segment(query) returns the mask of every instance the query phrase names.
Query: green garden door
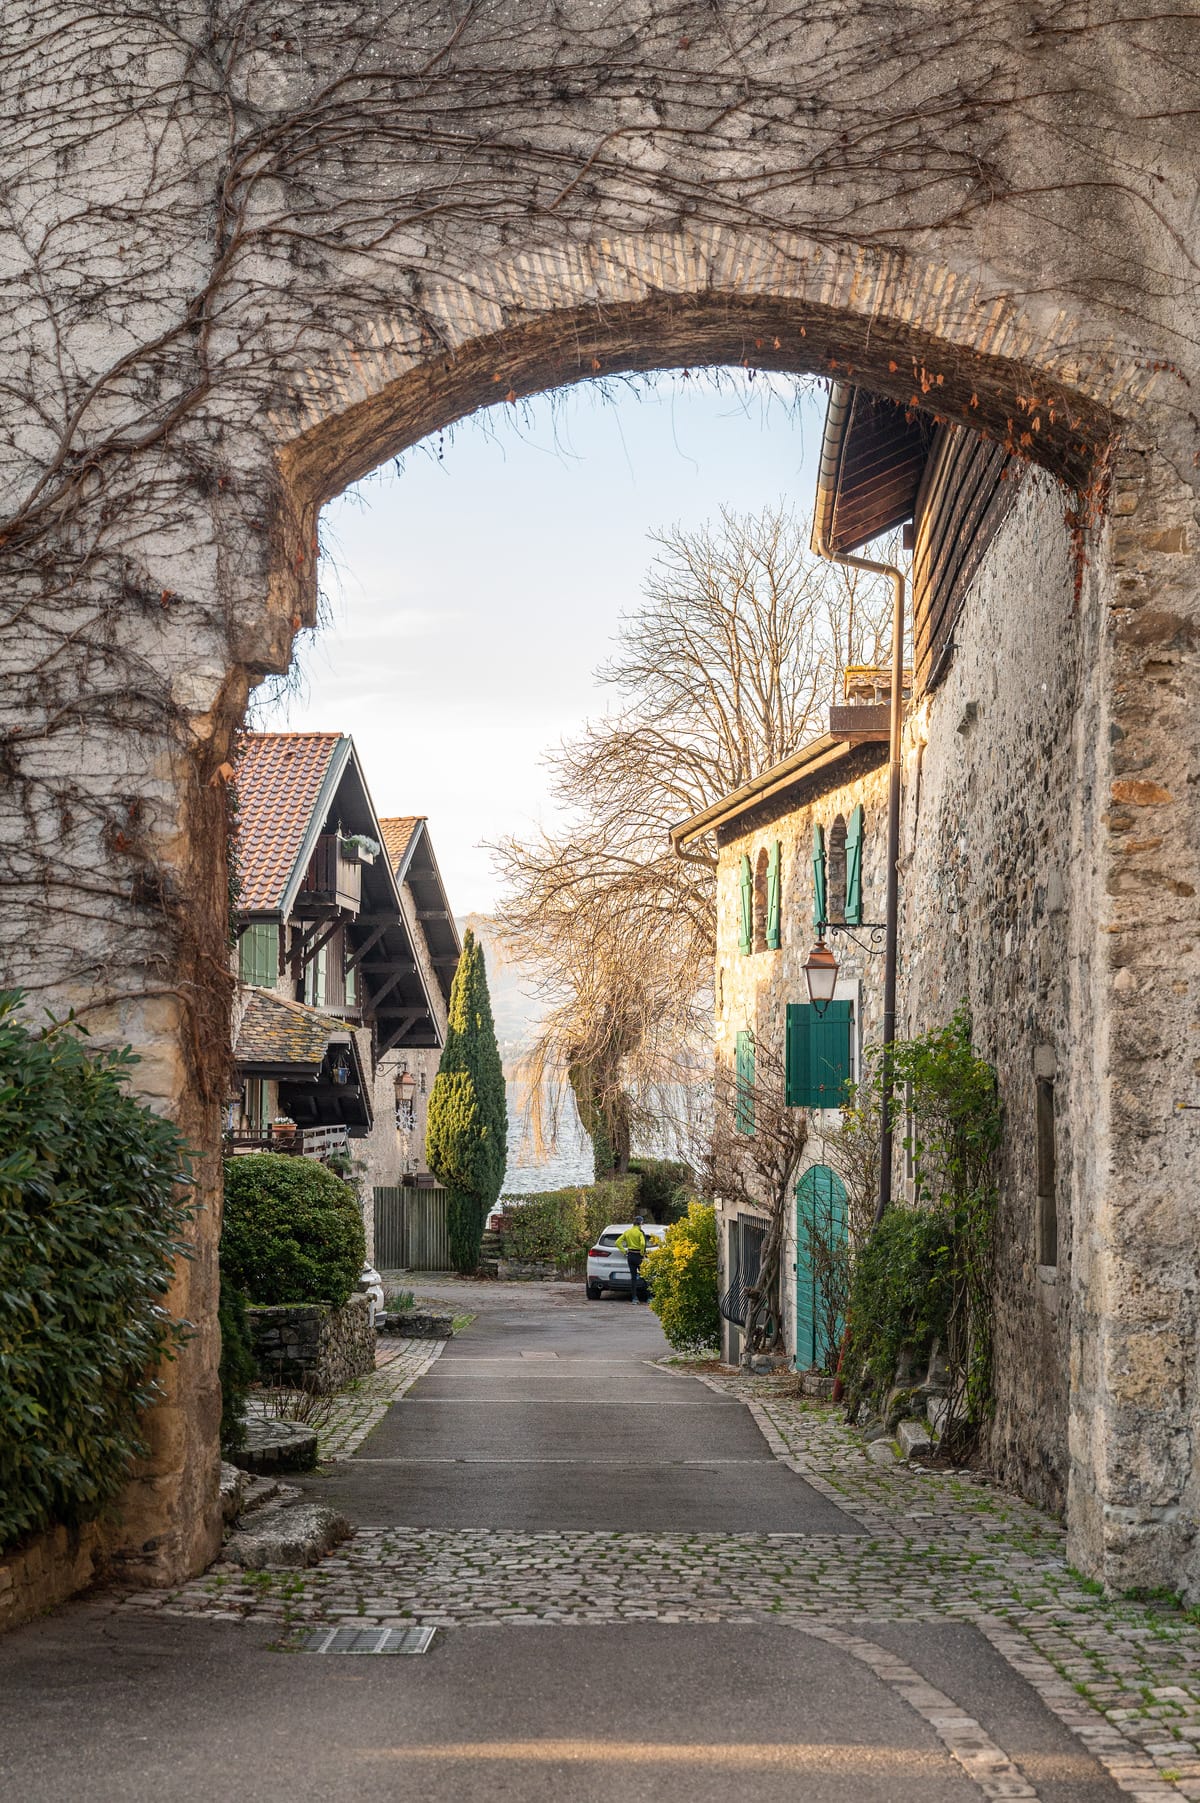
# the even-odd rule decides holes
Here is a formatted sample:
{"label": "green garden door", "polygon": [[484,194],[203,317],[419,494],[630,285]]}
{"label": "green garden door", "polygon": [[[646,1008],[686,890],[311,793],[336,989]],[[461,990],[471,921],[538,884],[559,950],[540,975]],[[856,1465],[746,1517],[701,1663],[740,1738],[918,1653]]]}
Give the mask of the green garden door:
{"label": "green garden door", "polygon": [[796,1334],[795,1365],[798,1370],[833,1367],[842,1330],[842,1320],[830,1318],[828,1268],[830,1259],[838,1261],[847,1239],[847,1193],[839,1176],[827,1165],[816,1165],[803,1172],[796,1186]]}

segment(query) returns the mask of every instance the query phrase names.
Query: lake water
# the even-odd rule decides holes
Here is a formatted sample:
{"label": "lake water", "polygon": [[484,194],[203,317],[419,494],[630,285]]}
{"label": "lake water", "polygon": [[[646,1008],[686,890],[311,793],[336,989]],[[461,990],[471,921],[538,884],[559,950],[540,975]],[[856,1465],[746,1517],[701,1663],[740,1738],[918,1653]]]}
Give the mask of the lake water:
{"label": "lake water", "polygon": [[501,1194],[526,1195],[573,1185],[591,1184],[594,1170],[592,1147],[573,1113],[561,1120],[554,1145],[538,1148],[529,1130],[524,1096],[517,1084],[509,1083],[508,1160]]}

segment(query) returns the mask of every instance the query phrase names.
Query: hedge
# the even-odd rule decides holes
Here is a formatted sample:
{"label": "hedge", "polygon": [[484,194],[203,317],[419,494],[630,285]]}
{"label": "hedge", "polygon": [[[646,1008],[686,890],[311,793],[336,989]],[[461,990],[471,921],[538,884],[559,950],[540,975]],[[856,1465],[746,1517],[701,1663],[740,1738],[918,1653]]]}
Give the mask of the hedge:
{"label": "hedge", "polygon": [[249,1302],[259,1304],[326,1303],[339,1308],[356,1288],[365,1259],[365,1234],[360,1203],[353,1188],[319,1163],[298,1157],[266,1153],[233,1157],[225,1162],[225,1211],[221,1242],[222,1279],[240,1290]]}
{"label": "hedge", "polygon": [[179,1131],[126,1092],[135,1057],[130,1050],[90,1051],[71,1022],[57,1023],[40,1035],[18,1017],[19,993],[0,991],[0,1423],[0,1547],[56,1524],[75,1527],[98,1517],[125,1485],[132,1459],[146,1453],[139,1415],[159,1393],[154,1371],[187,1334],[187,1324],[172,1319],[163,1306],[192,1209],[183,1187],[189,1173]]}
{"label": "hedge", "polygon": [[630,1219],[639,1206],[639,1185],[637,1177],[622,1177],[587,1186],[572,1187],[520,1197],[504,1197],[499,1227],[503,1256],[519,1261],[569,1263],[589,1246],[608,1223]]}

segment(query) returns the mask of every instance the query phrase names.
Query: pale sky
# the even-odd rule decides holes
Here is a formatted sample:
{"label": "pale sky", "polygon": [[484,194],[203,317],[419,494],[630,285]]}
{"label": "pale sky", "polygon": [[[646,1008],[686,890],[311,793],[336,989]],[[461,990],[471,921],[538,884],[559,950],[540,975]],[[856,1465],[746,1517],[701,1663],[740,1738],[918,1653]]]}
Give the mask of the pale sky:
{"label": "pale sky", "polygon": [[351,732],[379,814],[428,814],[432,840],[455,914],[490,910],[497,886],[483,842],[554,820],[542,755],[610,704],[592,672],[609,655],[620,615],[635,609],[653,550],[647,534],[678,523],[692,529],[716,517],[722,504],[742,513],[782,501],[807,514],[811,508],[825,397],[808,393],[797,403],[785,385],[736,371],[720,392],[705,377],[661,376],[654,388],[620,388],[608,399],[588,383],[516,408],[501,403],[460,426],[440,450],[430,441],[340,496],[322,516],[323,586],[332,603],[332,620],[300,651],[301,692],[259,710],[255,723],[265,729]]}

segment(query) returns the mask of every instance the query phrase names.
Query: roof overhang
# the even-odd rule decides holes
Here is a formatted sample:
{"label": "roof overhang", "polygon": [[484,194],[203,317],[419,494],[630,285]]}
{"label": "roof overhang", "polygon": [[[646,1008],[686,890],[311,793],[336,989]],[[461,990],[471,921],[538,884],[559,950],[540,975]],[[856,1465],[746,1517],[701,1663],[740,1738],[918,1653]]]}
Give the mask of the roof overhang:
{"label": "roof overhang", "polygon": [[671,844],[678,854],[688,843],[719,829],[746,812],[810,777],[835,771],[848,759],[863,739],[874,740],[878,735],[873,732],[853,737],[832,733],[824,734],[805,745],[800,750],[696,815],[670,829]]}
{"label": "roof overhang", "polygon": [[819,463],[812,538],[813,548],[826,557],[847,554],[912,518],[936,423],[931,416],[854,385],[838,383],[830,390]]}

